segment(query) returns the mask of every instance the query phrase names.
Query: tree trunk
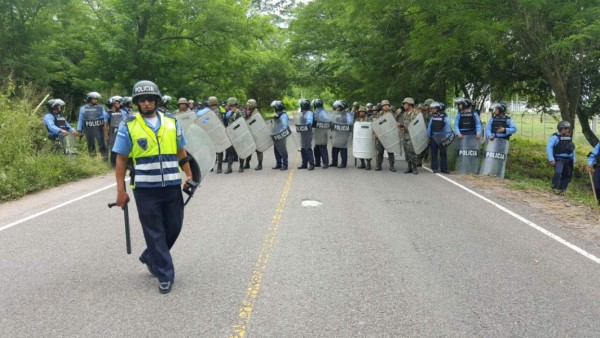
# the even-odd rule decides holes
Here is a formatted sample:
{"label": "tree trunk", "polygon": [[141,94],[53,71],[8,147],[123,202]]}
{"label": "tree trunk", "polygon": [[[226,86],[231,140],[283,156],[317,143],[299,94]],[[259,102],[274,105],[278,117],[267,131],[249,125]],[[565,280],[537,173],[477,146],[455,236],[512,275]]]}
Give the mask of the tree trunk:
{"label": "tree trunk", "polygon": [[593,148],[596,144],[598,144],[599,140],[598,138],[591,129],[590,125],[589,124],[589,119],[587,115],[580,107],[577,111],[577,115],[580,123],[582,127],[582,132],[584,135],[586,139]]}

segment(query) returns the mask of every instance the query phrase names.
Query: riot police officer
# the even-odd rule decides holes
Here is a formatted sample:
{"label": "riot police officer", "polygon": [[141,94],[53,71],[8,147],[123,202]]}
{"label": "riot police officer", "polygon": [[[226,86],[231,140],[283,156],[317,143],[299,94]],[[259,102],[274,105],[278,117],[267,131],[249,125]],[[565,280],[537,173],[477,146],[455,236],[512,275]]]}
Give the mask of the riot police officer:
{"label": "riot police officer", "polygon": [[108,131],[108,115],[102,106],[97,104],[101,96],[98,92],[89,92],[86,97],[86,104],[81,107],[79,113],[79,117],[77,130],[80,133],[84,132],[86,137],[87,145],[90,156],[96,156],[96,145],[97,143],[101,154],[105,160],[108,160],[107,148],[105,136]]}
{"label": "riot police officer", "polygon": [[179,98],[177,103],[178,107],[178,111],[174,114],[176,115],[183,114],[190,112],[189,105],[189,101],[185,98]]}
{"label": "riot police officer", "polygon": [[129,115],[129,114],[133,114],[135,113],[133,109],[132,98],[129,96],[125,96],[124,98],[123,96],[123,101],[121,105],[121,109],[125,111],[124,114]]}
{"label": "riot police officer", "polygon": [[310,102],[306,99],[301,99],[299,102],[301,112],[300,121],[296,121],[297,125],[297,132],[300,133],[302,163],[297,169],[303,169],[314,170],[315,162],[313,154],[312,146],[313,132],[312,128],[314,120],[314,113],[310,109]]}
{"label": "riot police officer", "polygon": [[[367,116],[367,110],[364,106],[360,106],[357,111],[357,115],[356,122],[370,122],[372,121],[371,117]],[[371,170],[372,168],[371,163],[372,159],[370,158],[366,159],[362,158],[360,158],[361,165],[357,168],[362,169]]]}
{"label": "riot police officer", "polygon": [[57,141],[71,133],[75,134],[76,132],[61,114],[64,108],[65,104],[61,99],[52,99],[47,102],[47,106],[48,110],[43,119],[45,125],[48,132],[48,138],[53,141]]}
{"label": "riot police officer", "polygon": [[189,187],[189,182],[192,178],[188,155],[184,148],[186,141],[182,131],[175,117],[170,114],[163,114],[157,110],[161,95],[157,85],[149,81],[140,81],[134,85],[132,97],[134,103],[138,106],[139,114],[130,117],[120,125],[113,151],[118,153],[116,163],[117,198],[116,205],[122,208],[130,199],[125,189],[124,180],[128,159],[132,160],[135,176],[131,183],[139,216],[147,247],[139,259],[159,281],[159,292],[164,294],[170,292],[174,282],[175,275],[172,257],[170,252],[180,232],[183,223],[184,207],[181,191],[181,175],[179,169],[180,165],[187,177],[184,189]]}
{"label": "riot police officer", "polygon": [[[332,148],[331,165],[340,168],[346,168],[348,159],[348,142],[351,137],[351,126],[352,128],[354,118],[351,112],[347,111],[347,103],[341,99],[334,102],[333,107],[335,111],[335,116],[332,122],[333,133]],[[340,155],[341,161],[338,166],[338,154]]]}
{"label": "riot police officer", "polygon": [[323,170],[329,168],[328,143],[331,125],[331,120],[328,112],[324,109],[322,100],[317,98],[312,101],[312,105],[314,109],[315,128],[313,137],[314,143],[314,150],[315,166],[322,166]]}
{"label": "riot police officer", "polygon": [[[239,108],[239,104],[237,98],[233,97],[229,97],[227,101],[230,111],[227,116],[227,121],[226,125],[233,122],[237,119],[243,117],[243,112]],[[224,174],[228,174],[232,173],[232,166],[233,162],[237,159],[238,155],[233,146],[232,146],[227,149],[226,154],[228,166]],[[239,167],[238,172],[242,173],[244,170],[244,159],[239,158]]]}
{"label": "riot police officer", "polygon": [[403,101],[403,112],[398,117],[398,126],[400,129],[408,168],[404,173],[407,174],[409,173],[418,174],[418,160],[411,139],[408,127],[410,124],[417,116],[416,110],[414,109],[415,103],[414,99],[411,97],[406,97]]}
{"label": "riot police officer", "polygon": [[272,169],[276,170],[277,169],[284,171],[288,169],[288,163],[287,138],[291,133],[289,130],[289,117],[285,111],[285,107],[282,101],[272,101],[271,106],[275,112],[273,123],[272,135],[274,142],[274,152],[276,163]]}
{"label": "riot police officer", "polygon": [[588,172],[593,173],[593,183],[596,195],[596,200],[600,206],[600,165],[599,161],[600,155],[600,141],[588,156],[587,167]]}
{"label": "riot police officer", "polygon": [[172,101],[172,97],[168,95],[164,95],[160,101],[158,111],[164,114],[169,113],[170,113],[168,106],[171,101]]}
{"label": "riot police officer", "polygon": [[109,150],[111,150],[110,157],[110,161],[113,168],[116,164],[116,153],[112,151],[117,134],[120,123],[126,119],[128,115],[125,110],[121,109],[121,103],[124,99],[120,96],[113,96],[107,100],[106,105],[108,109],[109,119],[108,123],[109,127],[108,144]]}
{"label": "riot police officer", "polygon": [[[253,114],[260,114],[260,113],[257,108],[257,101],[253,99],[249,99],[246,104],[247,114],[244,115],[245,119],[249,119]],[[255,170],[262,170],[263,154],[264,153],[257,150],[256,152],[258,161],[257,167],[255,167]],[[246,160],[245,167],[244,165],[245,170],[250,168],[250,163],[252,156],[251,154]]]}
{"label": "riot police officer", "polygon": [[[220,104],[216,96],[212,96],[208,98],[207,102],[210,110],[214,112],[215,114],[221,121],[223,124],[223,114],[220,113]],[[218,152],[217,154],[216,152],[217,162],[217,173],[219,174],[223,172],[222,170],[222,166],[224,158],[224,156],[223,152]],[[197,117],[199,118],[205,114],[209,112],[203,110],[197,113]]]}
{"label": "riot police officer", "polygon": [[[430,120],[428,124],[429,147],[431,151],[431,168],[434,173],[438,173],[438,168],[441,167],[441,173],[448,173],[447,156],[446,147],[441,146],[436,142],[435,137],[440,135],[439,139],[442,139],[452,133],[450,116],[445,113],[445,104],[438,102],[434,102],[429,105],[431,111]],[[440,156],[440,164],[438,167],[438,152]]]}
{"label": "riot police officer", "polygon": [[554,174],[552,178],[552,188],[554,193],[559,194],[564,194],[570,182],[574,165],[576,160],[575,151],[575,145],[573,142],[571,132],[571,124],[567,121],[562,121],[558,123],[557,128],[558,132],[554,134],[549,138],[546,149],[549,163],[554,169]]}
{"label": "riot police officer", "polygon": [[[383,145],[375,135],[376,160],[376,166],[375,171],[381,171],[384,157],[384,153],[385,149]],[[394,113],[388,100],[381,100],[381,106],[375,106],[373,119],[388,113]],[[394,153],[388,152],[389,170],[396,173],[395,164],[395,157]],[[381,111],[378,109],[381,108]]]}
{"label": "riot police officer", "polygon": [[506,115],[507,106],[503,103],[496,103],[492,105],[493,111],[493,115],[488,122],[486,129],[486,134],[490,141],[496,138],[509,140],[511,135],[517,131],[517,128],[513,121],[511,117]]}
{"label": "riot police officer", "polygon": [[480,140],[482,131],[481,128],[481,122],[478,113],[472,109],[472,104],[471,100],[464,97],[460,97],[453,100],[458,106],[459,111],[455,118],[455,130],[458,134],[459,141],[463,139],[463,135],[476,135],[476,139]]}

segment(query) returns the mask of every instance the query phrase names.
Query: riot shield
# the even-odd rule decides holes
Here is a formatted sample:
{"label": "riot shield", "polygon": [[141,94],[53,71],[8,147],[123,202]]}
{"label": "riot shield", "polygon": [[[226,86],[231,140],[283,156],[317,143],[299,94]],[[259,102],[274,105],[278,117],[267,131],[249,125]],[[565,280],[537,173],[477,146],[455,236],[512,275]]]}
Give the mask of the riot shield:
{"label": "riot shield", "polygon": [[185,131],[186,130],[193,124],[197,117],[196,116],[195,112],[191,111],[184,113],[175,115],[175,116],[178,121],[180,128]]}
{"label": "riot shield", "polygon": [[76,139],[74,134],[73,133],[69,133],[65,136],[59,138],[59,142],[61,143],[62,148],[67,156],[72,156],[77,155],[76,143]]}
{"label": "riot shield", "polygon": [[[210,135],[202,128],[196,124],[192,124],[183,132],[187,141],[185,148],[189,156],[193,158],[190,162],[190,168],[191,166],[194,181],[198,183],[205,179],[206,175],[210,172],[214,165],[216,157],[216,151]],[[182,176],[186,174],[182,172]]]}
{"label": "riot shield", "polygon": [[231,142],[228,137],[221,119],[217,116],[215,112],[211,110],[199,119],[194,123],[198,125],[207,132],[213,142],[214,146],[216,152],[220,153],[232,146]]}
{"label": "riot shield", "polygon": [[352,153],[355,158],[366,159],[371,159],[374,154],[374,144],[373,133],[371,125],[371,122],[355,122],[353,129],[353,134]]}
{"label": "riot shield", "polygon": [[458,145],[458,151],[455,163],[455,171],[460,174],[467,174],[471,173],[478,174],[479,172],[479,165],[480,161],[479,154],[481,143],[480,145],[480,140],[477,139],[475,135],[463,135],[462,140],[458,140],[457,147]]}
{"label": "riot shield", "polygon": [[118,129],[120,124],[123,120],[123,114],[119,111],[117,112],[111,112],[110,118],[109,131],[109,135],[108,146],[110,151],[112,151],[112,149],[116,140]]}
{"label": "riot shield", "polygon": [[256,145],[252,136],[249,129],[245,119],[241,117],[228,125],[226,132],[239,158],[244,159],[253,154],[256,150]]}
{"label": "riot shield", "polygon": [[280,118],[272,120],[272,124],[271,137],[273,139],[274,145],[281,156],[285,157],[288,156],[288,139],[293,139],[293,137],[289,137],[293,134],[289,126],[284,126]]}
{"label": "riot shield", "polygon": [[349,142],[351,138],[353,123],[353,116],[351,112],[335,112],[332,121],[332,146],[338,148],[347,148]]}
{"label": "riot shield", "polygon": [[315,145],[327,145],[329,139],[331,127],[331,115],[325,109],[319,109],[315,114],[315,119],[316,123],[315,124],[314,135],[313,139]]}
{"label": "riot shield", "polygon": [[312,148],[312,142],[313,136],[312,125],[308,125],[306,118],[306,113],[298,112],[294,112],[294,122],[296,131],[295,136],[296,134],[297,142],[300,144],[301,148]]}
{"label": "riot shield", "polygon": [[383,115],[372,122],[372,128],[381,143],[387,152],[398,154],[402,153],[401,148],[399,133],[396,120],[391,112]]}
{"label": "riot shield", "polygon": [[447,158],[447,162],[449,170],[454,170],[455,166],[456,159],[458,154],[458,144],[457,139],[455,134],[452,131],[448,134],[432,135],[433,141],[437,143],[440,148],[446,148]]}
{"label": "riot shield", "polygon": [[273,144],[273,139],[271,138],[271,134],[270,129],[267,125],[261,114],[256,112],[250,116],[250,117],[247,121],[248,127],[254,139],[256,146],[256,151],[263,152],[269,149]]}
{"label": "riot shield", "polygon": [[427,132],[427,127],[422,113],[418,113],[416,118],[411,121],[408,127],[409,134],[412,142],[415,153],[418,154],[422,153],[426,149],[428,145],[429,139]]}
{"label": "riot shield", "polygon": [[507,161],[507,157],[509,149],[509,141],[504,139],[487,140],[479,175],[495,176],[504,178],[505,170]]}

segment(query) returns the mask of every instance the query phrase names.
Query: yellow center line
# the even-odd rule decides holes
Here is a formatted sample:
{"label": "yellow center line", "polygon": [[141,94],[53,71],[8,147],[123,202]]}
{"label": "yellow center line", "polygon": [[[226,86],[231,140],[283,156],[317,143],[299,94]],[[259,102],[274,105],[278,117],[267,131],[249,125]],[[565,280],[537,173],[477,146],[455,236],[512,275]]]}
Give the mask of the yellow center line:
{"label": "yellow center line", "polygon": [[293,165],[289,173],[282,192],[276,209],[267,232],[260,249],[258,258],[244,297],[239,312],[237,321],[232,328],[232,332],[229,337],[232,338],[242,338],[245,336],[251,317],[255,302],[256,302],[263,276],[266,270],[271,250],[273,246],[279,227],[283,212],[284,212],[287,199],[292,183],[298,161],[298,154]]}

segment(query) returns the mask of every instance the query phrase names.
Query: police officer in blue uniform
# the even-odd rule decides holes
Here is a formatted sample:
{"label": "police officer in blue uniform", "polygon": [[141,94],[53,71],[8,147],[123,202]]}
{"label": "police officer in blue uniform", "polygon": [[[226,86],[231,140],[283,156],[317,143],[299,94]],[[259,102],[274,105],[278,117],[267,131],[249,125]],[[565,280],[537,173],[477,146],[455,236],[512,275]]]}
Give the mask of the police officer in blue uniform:
{"label": "police officer in blue uniform", "polygon": [[452,133],[450,116],[445,113],[445,104],[438,102],[434,102],[430,104],[429,109],[431,109],[432,114],[430,118],[427,131],[430,141],[429,141],[431,153],[431,168],[434,173],[438,173],[438,152],[440,156],[440,168],[442,173],[449,173],[447,163],[447,149],[439,145],[434,139],[435,136],[439,135],[444,137]]}
{"label": "police officer in blue uniform", "polygon": [[512,134],[516,133],[517,128],[511,117],[506,115],[507,106],[503,103],[497,103],[492,105],[493,110],[493,115],[488,122],[486,129],[486,134],[490,141],[496,139],[496,138],[509,140]]}
{"label": "police officer in blue uniform", "polygon": [[129,115],[129,114],[133,115],[134,113],[132,99],[130,96],[125,96],[124,98],[123,96],[123,101],[121,105],[121,110],[123,110],[125,115]]}
{"label": "police officer in blue uniform", "polygon": [[314,130],[314,150],[315,166],[319,167],[322,163],[322,169],[327,169],[329,166],[328,141],[331,122],[328,112],[324,109],[322,100],[317,98],[312,101],[312,105],[314,108],[314,118],[316,122],[315,125],[316,130]]}
{"label": "police officer in blue uniform", "polygon": [[[279,130],[285,130],[289,128],[289,118],[288,114],[284,111],[285,107],[282,101],[272,101],[271,106],[275,112],[274,121],[275,129]],[[276,143],[273,148],[276,161],[276,165],[271,169],[278,169],[283,171],[288,170],[288,155],[286,147],[286,140],[274,141],[282,143],[281,149],[284,153],[280,152]]]}
{"label": "police officer in blue uniform", "polygon": [[596,195],[596,199],[600,206],[600,165],[599,161],[600,155],[600,142],[594,148],[592,152],[588,155],[587,168],[588,172],[593,173],[593,183],[595,190]]}
{"label": "police officer in blue uniform", "polygon": [[87,103],[80,108],[77,129],[79,133],[85,132],[88,149],[90,156],[96,156],[96,145],[97,143],[101,154],[105,160],[108,160],[107,146],[105,137],[108,133],[108,122],[109,116],[101,105],[98,105],[98,101],[101,97],[100,93],[94,92],[87,93],[86,101]]}
{"label": "police officer in blue uniform", "polygon": [[75,134],[75,131],[61,114],[65,104],[61,99],[52,99],[47,102],[48,111],[44,116],[43,120],[48,132],[48,138],[53,141],[56,141],[67,135],[71,133]]}
{"label": "police officer in blue uniform", "polygon": [[310,101],[306,99],[301,99],[299,103],[301,111],[301,123],[309,129],[300,133],[301,143],[301,154],[302,162],[298,169],[303,169],[314,170],[315,165],[315,161],[313,153],[312,144],[313,132],[312,128],[314,120],[314,113],[310,109]]}
{"label": "police officer in blue uniform", "polygon": [[554,174],[552,178],[552,188],[554,193],[559,194],[564,194],[570,182],[574,165],[576,160],[575,153],[575,145],[572,140],[570,122],[566,121],[560,121],[557,126],[558,132],[554,134],[549,138],[546,149],[549,165],[554,166]]}
{"label": "police officer in blue uniform", "polygon": [[134,85],[132,98],[140,113],[129,117],[120,125],[113,151],[118,153],[116,163],[117,198],[116,205],[122,207],[130,200],[125,188],[124,179],[128,160],[131,159],[134,172],[132,183],[136,204],[147,247],[139,259],[159,281],[159,291],[164,294],[170,292],[175,278],[173,261],[170,252],[181,230],[184,213],[184,205],[181,190],[180,165],[188,178],[183,188],[188,189],[192,174],[188,156],[184,148],[186,141],[182,131],[175,117],[170,114],[164,114],[157,111],[161,96],[158,86],[151,81],[140,81]]}
{"label": "police officer in blue uniform", "polygon": [[120,96],[114,96],[107,100],[106,104],[108,111],[109,118],[108,122],[109,128],[108,142],[109,150],[111,150],[110,159],[111,165],[114,167],[116,164],[116,153],[112,151],[116,138],[120,123],[126,119],[129,114],[128,114],[127,110],[121,108],[121,103],[124,99]]}
{"label": "police officer in blue uniform", "polygon": [[454,101],[458,106],[459,111],[455,118],[455,131],[457,132],[459,140],[463,139],[463,135],[476,135],[476,139],[480,139],[482,131],[481,126],[481,122],[478,113],[472,109],[472,103],[469,99],[462,97],[454,99]]}

